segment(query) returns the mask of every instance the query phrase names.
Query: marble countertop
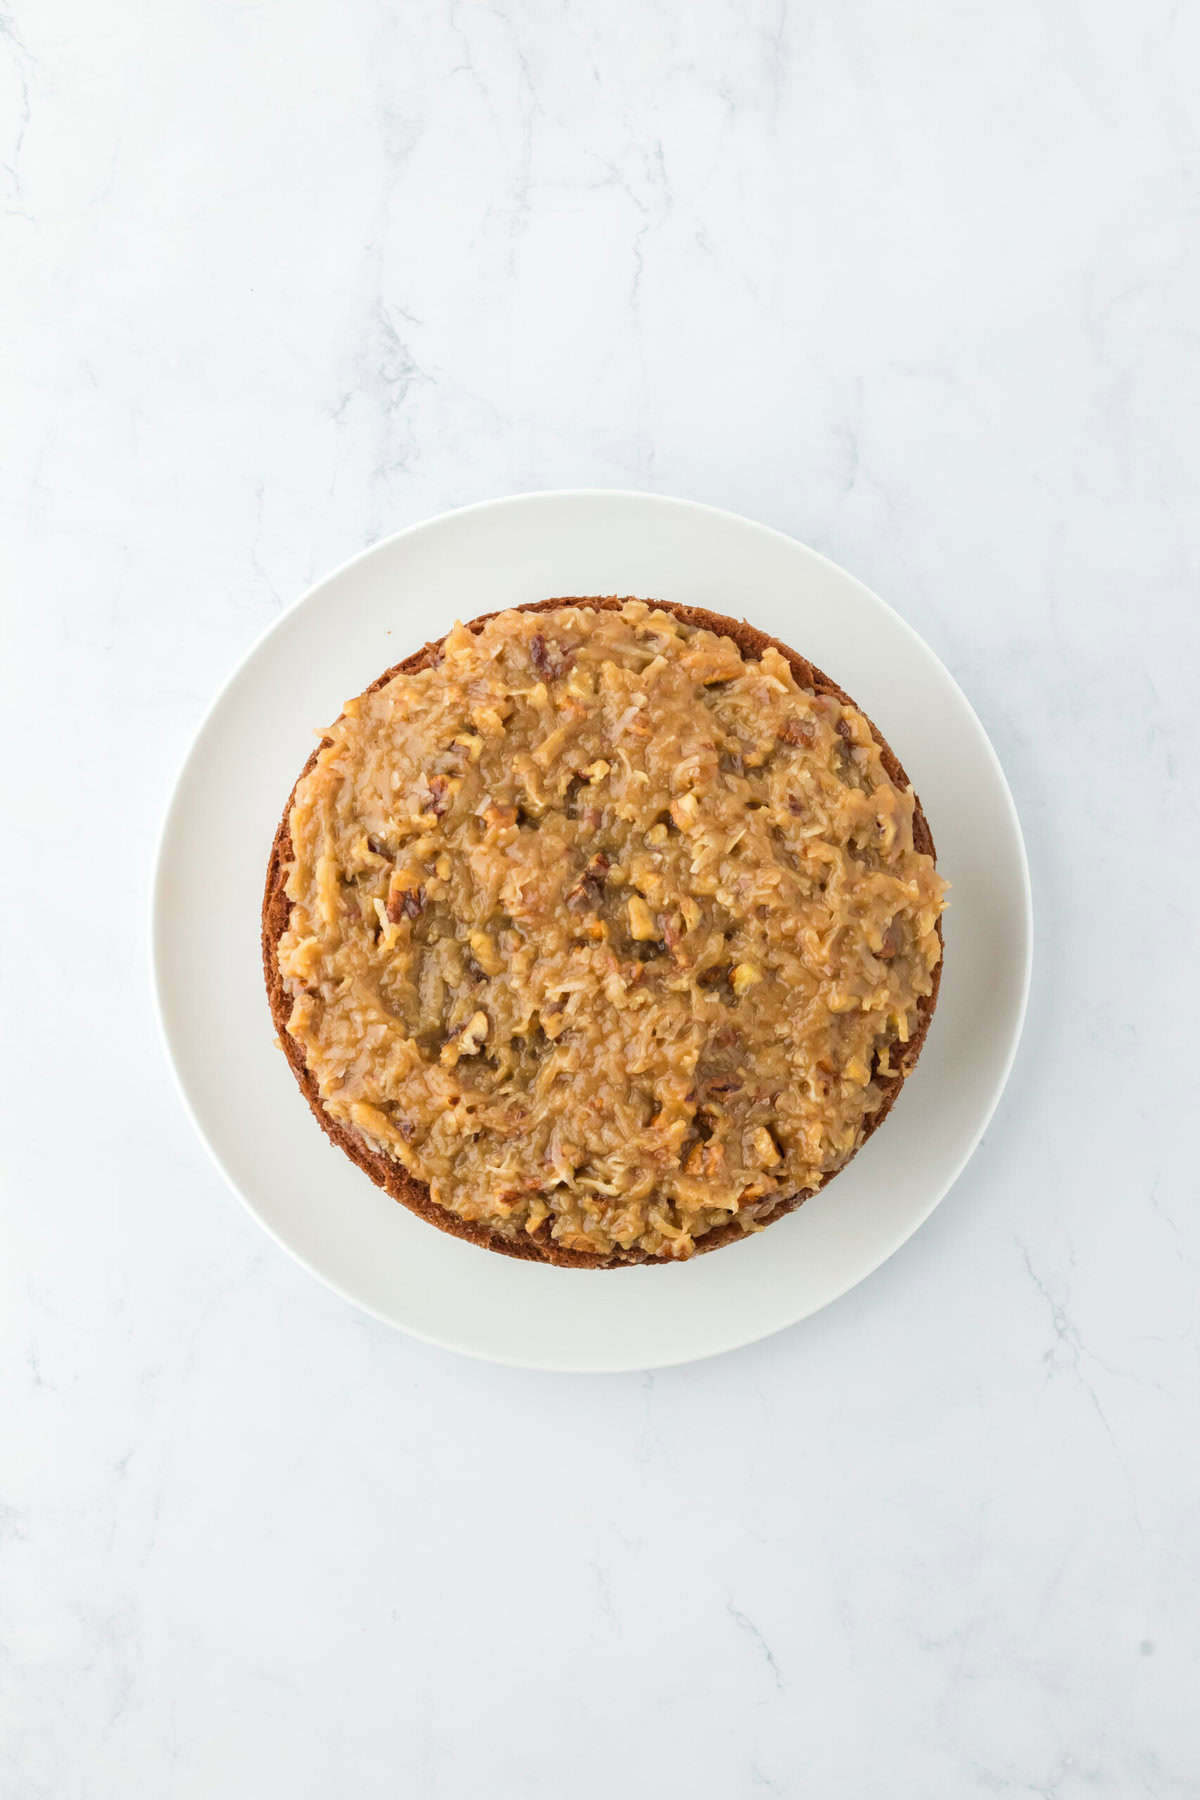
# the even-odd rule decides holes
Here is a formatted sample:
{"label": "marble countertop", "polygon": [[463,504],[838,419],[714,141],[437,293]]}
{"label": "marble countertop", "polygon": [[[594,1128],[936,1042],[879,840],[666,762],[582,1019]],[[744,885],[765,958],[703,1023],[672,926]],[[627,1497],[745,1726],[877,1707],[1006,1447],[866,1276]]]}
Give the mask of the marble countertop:
{"label": "marble countertop", "polygon": [[[0,1791],[19,1800],[320,1796],[608,1800],[609,1795],[1174,1797],[1200,1793],[1200,1215],[1195,1144],[1198,602],[1199,14],[1168,2],[897,8],[878,0],[543,0],[502,9],[479,0],[181,0],[151,8],[12,0],[0,13],[2,731],[6,740],[0,1494]],[[146,977],[147,871],[176,768],[215,689],[259,632],[322,573],[385,532],[491,494],[580,484],[675,492],[757,516],[832,555],[906,614],[966,687],[1004,759],[1029,840],[1039,931],[1032,1010],[1011,1086],[974,1162],[930,1222],[885,1268],[825,1313],[753,1349],[658,1375],[569,1379],[483,1366],[422,1346],[359,1316],[282,1255],[222,1187],[180,1109],[158,1045]]]}

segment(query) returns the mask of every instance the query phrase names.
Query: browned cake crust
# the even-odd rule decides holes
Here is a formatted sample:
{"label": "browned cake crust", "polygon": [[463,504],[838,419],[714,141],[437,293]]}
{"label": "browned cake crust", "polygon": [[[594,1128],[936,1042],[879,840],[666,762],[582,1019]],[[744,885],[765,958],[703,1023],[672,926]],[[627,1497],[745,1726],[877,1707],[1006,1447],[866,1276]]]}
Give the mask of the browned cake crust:
{"label": "browned cake crust", "polygon": [[[618,1249],[607,1257],[568,1250],[550,1238],[550,1219],[520,1242],[509,1240],[434,1203],[427,1185],[413,1178],[396,1162],[370,1148],[358,1132],[329,1117],[300,1047],[286,1030],[292,1005],[278,967],[278,943],[289,922],[290,906],[285,890],[292,849],[289,820],[296,789],[292,788],[271,848],[262,912],[262,954],[267,993],[280,1044],[315,1117],[326,1135],[388,1194],[434,1226],[488,1249],[526,1260],[577,1268],[608,1268],[635,1263],[668,1262],[674,1258]],[[833,681],[787,645],[745,622],[701,609],[655,600],[652,604],[670,612],[687,625],[729,637],[747,658],[757,659],[771,646],[787,659],[799,684],[862,711]],[[919,1002],[918,1025],[900,1052],[900,1071],[886,1084],[883,1104],[867,1121],[862,1142],[877,1130],[893,1106],[906,1079],[918,1060],[936,1005],[942,965],[939,960],[930,994]],[[569,606],[612,610],[625,604],[628,596],[552,598],[514,609],[539,613]],[[416,672],[432,663],[440,646],[441,639],[427,644],[379,676],[366,691],[375,691],[401,672]],[[735,1220],[698,1238],[695,1253],[710,1251],[747,1235]],[[901,764],[873,722],[868,721],[889,777],[904,789],[910,785]],[[934,840],[918,799],[913,822],[914,848],[933,857]],[[782,1200],[763,1223],[775,1221],[798,1206],[808,1195],[799,1193]],[[297,778],[297,784],[311,769],[319,752],[315,749]],[[476,632],[493,613],[470,621],[467,628]]]}

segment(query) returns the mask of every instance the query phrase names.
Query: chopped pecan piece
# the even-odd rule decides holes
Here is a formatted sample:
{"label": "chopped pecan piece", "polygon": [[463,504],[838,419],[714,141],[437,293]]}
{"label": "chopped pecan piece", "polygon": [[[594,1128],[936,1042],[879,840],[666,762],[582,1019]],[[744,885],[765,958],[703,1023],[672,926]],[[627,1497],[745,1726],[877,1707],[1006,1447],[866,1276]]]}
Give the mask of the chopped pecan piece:
{"label": "chopped pecan piece", "polygon": [[567,905],[576,908],[593,906],[603,887],[605,878],[611,865],[608,856],[602,852],[598,852],[591,857],[581,876],[565,895]]}
{"label": "chopped pecan piece", "polygon": [[760,1167],[772,1167],[781,1161],[781,1152],[770,1130],[764,1126],[759,1126],[752,1135],[752,1153]]}
{"label": "chopped pecan piece", "polygon": [[388,918],[394,925],[404,919],[413,920],[419,916],[425,904],[425,890],[419,876],[412,869],[395,870],[389,881],[386,909]]}
{"label": "chopped pecan piece", "polygon": [[751,986],[761,980],[761,973],[759,969],[750,963],[743,962],[736,965],[732,972],[730,983],[734,993],[739,998],[747,992]]}
{"label": "chopped pecan piece", "polygon": [[881,960],[888,961],[895,957],[900,947],[901,937],[897,923],[894,919],[884,931],[882,946],[877,954]]}
{"label": "chopped pecan piece", "polygon": [[713,1140],[697,1142],[691,1150],[684,1165],[687,1174],[712,1177],[719,1173],[724,1160],[724,1149],[720,1142]]}
{"label": "chopped pecan piece", "polygon": [[703,647],[687,651],[680,658],[682,666],[693,679],[706,686],[730,681],[742,673],[744,666],[740,653],[730,640],[723,639],[711,647]]}
{"label": "chopped pecan piece", "polygon": [[489,976],[495,976],[501,972],[503,965],[493,938],[486,931],[478,930],[469,933],[468,942],[472,953],[482,972]]}
{"label": "chopped pecan piece", "polygon": [[658,936],[656,923],[645,901],[638,895],[633,895],[628,902],[628,911],[630,932],[635,941],[646,942],[655,940]]}
{"label": "chopped pecan piece", "polygon": [[454,1027],[449,1034],[441,1050],[439,1059],[443,1066],[453,1067],[461,1058],[478,1054],[488,1034],[490,1027],[487,1015],[481,1011],[476,1011],[465,1026]]}
{"label": "chopped pecan piece", "polygon": [[815,725],[811,720],[794,718],[786,719],[776,732],[780,741],[792,745],[812,746],[815,740]]}
{"label": "chopped pecan piece", "polygon": [[566,673],[574,657],[574,650],[547,643],[543,634],[539,632],[532,637],[530,648],[530,660],[536,672],[546,681],[556,680]]}
{"label": "chopped pecan piece", "polygon": [[514,805],[505,805],[490,803],[483,810],[482,816],[487,827],[493,831],[512,827],[518,823],[518,807]]}

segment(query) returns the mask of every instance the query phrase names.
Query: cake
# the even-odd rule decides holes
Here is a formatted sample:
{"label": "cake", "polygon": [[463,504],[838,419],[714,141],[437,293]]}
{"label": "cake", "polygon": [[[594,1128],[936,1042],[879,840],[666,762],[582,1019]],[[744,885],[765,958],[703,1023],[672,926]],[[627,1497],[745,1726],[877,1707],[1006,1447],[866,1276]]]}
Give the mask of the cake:
{"label": "cake", "polygon": [[297,779],[271,848],[262,916],[263,969],[279,1042],[322,1129],[380,1187],[428,1222],[494,1251],[565,1267],[675,1262],[734,1242],[784,1216],[839,1172],[884,1120],[917,1060],[934,1011],[941,971],[943,894],[928,822],[892,749],[851,698],[795,651],[746,623],[682,605],[612,597],[549,600],[471,620],[408,657],[348,703]]}

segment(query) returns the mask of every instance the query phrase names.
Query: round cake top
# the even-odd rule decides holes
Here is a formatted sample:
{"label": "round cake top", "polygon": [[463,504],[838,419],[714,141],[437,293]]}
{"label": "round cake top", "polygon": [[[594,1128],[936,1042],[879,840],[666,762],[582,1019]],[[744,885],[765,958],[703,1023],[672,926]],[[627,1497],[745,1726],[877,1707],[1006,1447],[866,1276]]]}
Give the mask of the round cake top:
{"label": "round cake top", "polygon": [[779,649],[745,655],[734,641],[637,600],[615,607],[506,612],[449,633],[432,664],[394,676],[348,704],[292,796],[287,924],[276,949],[291,1010],[287,1022],[329,1117],[426,1185],[436,1205],[510,1243],[537,1232],[569,1252],[684,1257],[730,1221],[751,1231],[844,1165],[889,1099],[937,982],[943,885],[927,849],[914,844],[915,801],[865,717],[838,694],[804,687]]}

